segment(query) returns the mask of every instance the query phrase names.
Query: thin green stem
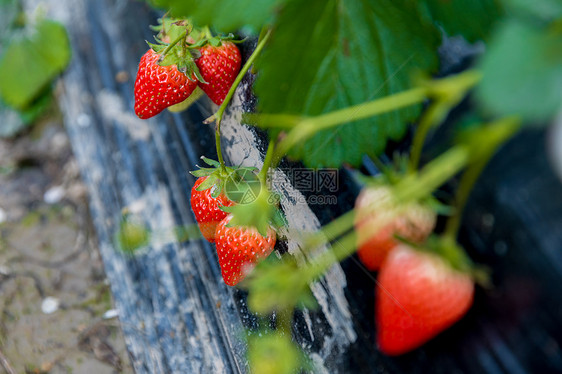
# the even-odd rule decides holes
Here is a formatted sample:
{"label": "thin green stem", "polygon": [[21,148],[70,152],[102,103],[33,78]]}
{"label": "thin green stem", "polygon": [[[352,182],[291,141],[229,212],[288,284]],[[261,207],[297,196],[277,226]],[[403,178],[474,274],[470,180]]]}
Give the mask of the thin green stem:
{"label": "thin green stem", "polygon": [[474,141],[472,145],[472,163],[467,169],[463,175],[459,183],[455,198],[456,213],[448,219],[445,228],[444,236],[452,240],[456,240],[460,226],[464,210],[473,187],[484,169],[499,147],[512,137],[516,133],[520,127],[520,122],[518,118],[509,117],[494,122],[488,125],[484,135],[480,137],[481,141]]}
{"label": "thin green stem", "polygon": [[180,35],[166,47],[167,48],[163,51],[162,56],[166,56],[169,52],[177,43],[186,38],[188,31],[187,33],[187,30]]}
{"label": "thin green stem", "polygon": [[220,127],[223,115],[226,108],[230,102],[238,85],[265,45],[270,35],[271,31],[269,31],[257,46],[250,57],[240,71],[237,77],[230,88],[223,102],[216,113],[204,122],[209,124],[212,120],[216,120],[215,133],[216,147],[218,159],[222,169],[225,168],[223,156],[222,157],[221,142]]}
{"label": "thin green stem", "polygon": [[226,169],[223,156],[222,153],[221,140],[220,125],[218,122],[215,127],[215,142],[217,155],[221,170],[225,171]]}
{"label": "thin green stem", "polygon": [[275,142],[274,140],[270,140],[267,151],[265,156],[263,165],[258,175],[258,177],[260,181],[262,186],[266,185],[267,174],[272,162],[275,151]]}
{"label": "thin green stem", "polygon": [[313,234],[306,238],[303,245],[306,249],[313,249],[321,245],[331,241],[353,228],[355,216],[355,210],[350,210],[324,226],[321,231]]}
{"label": "thin green stem", "polygon": [[230,88],[223,102],[220,106],[216,113],[204,122],[209,123],[215,120],[220,129],[220,123],[222,120],[223,114],[231,100],[237,87],[247,72],[254,62],[257,57],[261,52],[268,40],[271,34],[271,30],[269,30],[258,44],[250,57],[240,71],[237,77]]}
{"label": "thin green stem", "polygon": [[421,118],[416,131],[412,145],[409,167],[410,171],[414,171],[418,168],[424,143],[428,133],[431,128],[440,124],[445,118],[451,109],[459,103],[466,94],[466,92],[481,80],[481,73],[477,71],[467,71],[452,77],[430,82],[426,85],[431,89],[431,95],[435,100],[429,107]]}
{"label": "thin green stem", "polygon": [[278,310],[276,313],[277,318],[276,323],[276,329],[281,332],[285,334],[289,334],[290,335],[292,331],[292,321],[293,311],[292,307],[284,310]]}
{"label": "thin green stem", "polygon": [[416,88],[365,103],[353,106],[318,116],[304,119],[294,126],[284,139],[279,143],[279,154],[285,154],[296,144],[302,142],[312,136],[319,131],[324,130],[346,123],[348,123],[377,115],[405,107],[420,103],[425,100],[428,94],[428,89],[424,87]]}
{"label": "thin green stem", "polygon": [[304,279],[307,283],[320,277],[332,266],[336,263],[341,261],[355,252],[357,247],[357,235],[354,230],[332,244],[332,249],[323,253],[315,258],[312,264],[307,267],[305,271]]}
{"label": "thin green stem", "polygon": [[414,137],[411,149],[409,170],[414,171],[418,168],[424,143],[428,133],[431,128],[441,122],[444,116],[451,109],[447,102],[439,102],[439,101],[432,104],[423,115],[417,127]]}
{"label": "thin green stem", "polygon": [[429,163],[418,174],[411,174],[405,178],[395,186],[394,195],[396,202],[401,204],[420,199],[430,195],[434,190],[457,173],[468,164],[470,157],[470,153],[468,147],[459,145],[450,149]]}

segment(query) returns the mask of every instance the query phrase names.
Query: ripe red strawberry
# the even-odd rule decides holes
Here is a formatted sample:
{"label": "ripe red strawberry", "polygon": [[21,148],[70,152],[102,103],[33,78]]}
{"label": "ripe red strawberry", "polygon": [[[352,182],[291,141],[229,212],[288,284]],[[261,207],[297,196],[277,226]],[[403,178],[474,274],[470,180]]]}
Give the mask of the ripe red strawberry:
{"label": "ripe red strawberry", "polygon": [[197,66],[202,76],[207,83],[199,82],[199,85],[214,103],[218,105],[222,104],[229,90],[237,76],[241,67],[241,55],[237,46],[233,43],[229,41],[221,41],[221,45],[217,47],[208,44],[200,48],[201,57],[195,60]]}
{"label": "ripe red strawberry", "polygon": [[234,286],[245,278],[245,277],[255,266],[259,261],[266,258],[273,250],[276,240],[276,235],[274,230],[270,227],[265,238],[254,228],[244,227],[226,227],[232,216],[229,216],[217,225],[216,236],[216,246],[223,278],[225,283],[230,286]]}
{"label": "ripe red strawberry", "polygon": [[400,355],[420,346],[459,320],[467,311],[473,302],[474,284],[471,277],[454,269],[442,258],[432,253],[416,250],[404,244],[400,244],[392,250],[381,267],[378,278],[379,284],[376,290],[376,309],[377,339],[380,350],[387,355]]}
{"label": "ripe red strawberry", "polygon": [[197,81],[195,77],[191,81],[186,75],[179,71],[175,65],[161,66],[157,63],[161,55],[150,48],[143,56],[140,62],[134,89],[135,95],[135,112],[139,118],[146,119],[155,116],[168,107],[183,101],[192,93],[197,86]]}
{"label": "ripe red strawberry", "polygon": [[222,193],[214,199],[211,195],[212,193],[212,188],[201,191],[197,191],[197,187],[209,177],[199,177],[196,181],[191,191],[191,206],[198,224],[200,230],[203,236],[210,242],[215,242],[215,232],[217,226],[228,214],[220,209],[221,206],[231,206],[235,203],[229,199]]}
{"label": "ripe red strawberry", "polygon": [[396,207],[400,211],[396,216],[388,209],[381,207],[381,202],[388,202],[391,197],[390,189],[384,186],[365,188],[360,194],[356,201],[356,212],[355,227],[360,245],[358,251],[358,255],[363,264],[371,271],[377,270],[387,255],[399,242],[394,235],[396,235],[415,243],[422,243],[434,229],[436,221],[436,214],[428,207],[419,203],[411,203],[404,207]]}

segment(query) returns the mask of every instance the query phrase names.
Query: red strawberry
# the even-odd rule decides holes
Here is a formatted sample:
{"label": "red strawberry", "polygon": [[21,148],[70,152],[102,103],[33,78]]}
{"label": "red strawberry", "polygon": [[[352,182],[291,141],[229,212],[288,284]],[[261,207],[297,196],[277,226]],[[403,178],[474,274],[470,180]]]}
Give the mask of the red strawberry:
{"label": "red strawberry", "polygon": [[400,244],[392,250],[381,267],[378,279],[379,285],[376,290],[376,309],[377,339],[380,350],[387,355],[400,355],[420,346],[459,320],[467,311],[473,302],[474,284],[471,277],[454,269],[440,257],[432,253],[416,250],[404,244]]}
{"label": "red strawberry", "polygon": [[208,83],[203,83],[199,82],[199,85],[203,90],[216,105],[221,105],[239,72],[241,67],[241,55],[237,46],[233,43],[229,41],[221,41],[221,45],[217,47],[208,44],[200,48],[201,57],[195,61],[203,78]]}
{"label": "red strawberry", "polygon": [[266,258],[273,250],[276,240],[276,235],[274,230],[270,227],[265,238],[254,228],[244,227],[226,227],[232,216],[229,216],[217,225],[216,236],[216,246],[223,278],[225,283],[230,286],[234,286],[245,278],[245,277],[255,266],[259,261]]}
{"label": "red strawberry", "polygon": [[215,242],[215,232],[217,226],[228,214],[220,209],[221,206],[231,206],[235,204],[222,193],[216,198],[211,197],[212,188],[207,189],[199,192],[196,188],[208,178],[206,177],[199,177],[196,181],[191,191],[191,206],[198,224],[200,230],[203,236],[210,242]]}
{"label": "red strawberry", "polygon": [[384,186],[364,188],[356,201],[356,212],[355,227],[359,240],[358,256],[365,266],[372,271],[378,269],[387,255],[399,242],[394,235],[396,235],[415,243],[420,243],[425,240],[435,227],[436,219],[435,213],[428,207],[419,203],[412,203],[403,207],[395,207],[399,210],[396,216],[391,210],[381,206],[391,198],[391,190]]}
{"label": "red strawberry", "polygon": [[157,63],[161,55],[150,48],[141,59],[135,83],[135,112],[139,118],[146,119],[155,116],[168,107],[183,101],[192,93],[197,86],[197,81],[195,77],[191,81],[186,75],[179,71],[175,65],[162,66]]}

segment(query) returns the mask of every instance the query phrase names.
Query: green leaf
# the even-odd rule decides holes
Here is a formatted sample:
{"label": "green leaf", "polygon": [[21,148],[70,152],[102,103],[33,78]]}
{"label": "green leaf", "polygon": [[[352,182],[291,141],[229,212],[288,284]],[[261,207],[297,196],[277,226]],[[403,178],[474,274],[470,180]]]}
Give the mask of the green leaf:
{"label": "green leaf", "polygon": [[248,305],[251,311],[259,314],[266,315],[279,310],[305,307],[311,309],[316,309],[317,305],[316,301],[310,290],[302,269],[299,269],[293,257],[283,256],[281,261],[274,256],[270,256],[264,261],[260,262],[254,270],[245,280],[243,286],[247,287],[249,291],[248,300]]}
{"label": "green leaf", "polygon": [[506,8],[513,11],[514,13],[519,14],[523,17],[528,17],[530,14],[540,20],[548,22],[562,18],[562,1],[558,0],[536,0],[532,1],[524,0],[503,0]]}
{"label": "green leaf", "polygon": [[286,0],[208,0],[204,1],[196,0],[154,0],[150,1],[155,5],[166,9],[170,9],[172,15],[178,17],[188,17],[196,24],[200,26],[208,25],[224,32],[235,31],[243,26],[250,26],[259,31],[261,27],[271,22],[274,16],[276,9]]}
{"label": "green leaf", "polygon": [[7,106],[0,101],[0,117],[2,120],[0,123],[0,137],[13,137],[29,127],[52,103],[52,93],[50,89],[41,94],[38,99],[31,103],[29,107],[22,111],[17,111]]}
{"label": "green leaf", "polygon": [[0,62],[0,95],[7,104],[19,109],[25,109],[41,92],[66,66],[70,58],[70,50],[68,38],[64,27],[57,22],[44,20],[40,22],[35,33],[30,37],[25,37],[14,40],[8,45]]}
{"label": "green leaf", "polygon": [[284,334],[277,332],[261,332],[248,338],[248,360],[252,373],[285,374],[291,374],[298,373],[300,368],[305,362],[303,354],[291,339],[290,334]]}
{"label": "green leaf", "polygon": [[471,42],[482,39],[486,39],[495,22],[502,15],[502,8],[498,0],[424,0],[421,4],[426,6],[428,12],[433,20],[440,24],[449,35],[461,35]]}
{"label": "green leaf", "polygon": [[16,18],[20,10],[21,5],[19,1],[13,0],[0,0],[0,51],[5,38],[10,35],[10,31],[13,27],[16,22]]}
{"label": "green leaf", "polygon": [[487,51],[480,62],[480,67],[484,75],[482,82],[477,88],[477,98],[482,106],[491,114],[498,116],[517,114],[521,115],[524,120],[532,122],[544,122],[553,117],[560,109],[562,102],[562,34],[548,33],[511,19],[502,25],[492,39]]}
{"label": "green leaf", "polygon": [[[311,0],[306,2],[292,1],[286,4],[278,20],[279,27],[274,30],[270,43],[259,60],[258,67],[260,71],[255,87],[258,98],[259,109],[266,113],[305,115],[316,115],[389,95],[407,89],[410,82],[410,75],[413,70],[430,71],[437,66],[436,49],[439,43],[439,35],[434,26],[424,24],[416,6],[411,1],[373,0],[344,1],[340,0]],[[421,107],[415,106],[320,132],[292,152],[291,156],[302,159],[308,167],[339,167],[344,161],[353,165],[360,164],[363,154],[374,156],[382,152],[388,139],[398,139],[403,136],[408,122],[416,118]]]}

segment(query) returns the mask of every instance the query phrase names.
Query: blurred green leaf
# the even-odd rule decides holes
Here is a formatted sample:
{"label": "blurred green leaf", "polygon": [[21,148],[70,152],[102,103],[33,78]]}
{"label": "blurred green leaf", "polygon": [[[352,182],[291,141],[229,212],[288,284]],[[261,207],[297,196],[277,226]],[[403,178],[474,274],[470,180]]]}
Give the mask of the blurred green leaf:
{"label": "blurred green leaf", "polygon": [[244,284],[249,289],[248,304],[249,308],[254,312],[264,315],[277,311],[281,311],[287,308],[292,309],[296,307],[305,307],[309,309],[315,309],[317,305],[316,301],[310,290],[308,283],[292,257],[285,255],[281,261],[274,256],[270,256],[264,261],[260,262],[254,270],[247,278]]}
{"label": "blurred green leaf", "polygon": [[477,88],[477,98],[482,106],[490,113],[497,116],[502,116],[516,114],[521,115],[523,119],[529,122],[543,122],[549,120],[560,110],[562,102],[562,34],[550,33],[513,20],[503,23],[491,40],[487,50],[479,64],[484,76],[483,80]]}
{"label": "blurred green leaf", "polygon": [[0,137],[4,137],[8,138],[16,135],[31,125],[52,103],[52,98],[51,91],[49,90],[44,93],[27,108],[23,111],[17,111],[7,106],[0,101],[0,117],[2,120],[0,123]]}
{"label": "blurred green leaf", "polygon": [[172,15],[178,17],[189,17],[199,26],[211,26],[221,31],[226,32],[235,31],[243,26],[251,26],[257,31],[266,24],[271,22],[274,16],[276,9],[286,0],[208,0],[204,1],[196,0],[152,0],[151,4],[170,10]]}
{"label": "blurred green leaf", "polygon": [[12,137],[27,127],[28,125],[22,118],[18,112],[0,102],[0,117],[2,120],[0,126],[0,137]]}
{"label": "blurred green leaf", "polygon": [[57,22],[45,20],[40,22],[32,36],[12,40],[5,50],[0,63],[0,95],[5,102],[17,109],[23,110],[37,97],[50,81],[56,77],[68,64],[70,57],[70,50],[68,38],[64,27]]}
{"label": "blurred green leaf", "polygon": [[447,33],[452,36],[457,35],[463,35],[468,41],[473,42],[477,40],[486,39],[492,28],[495,22],[502,15],[502,8],[498,0],[424,0],[422,4],[425,4],[432,19],[442,26]]}
{"label": "blurred green leaf", "polygon": [[304,363],[303,355],[292,341],[289,335],[276,332],[262,332],[257,335],[250,336],[248,340],[248,359],[252,373],[257,374],[265,373],[270,374],[290,374],[297,373],[297,371]]}
{"label": "blurred green leaf", "polygon": [[[255,86],[260,110],[266,113],[284,113],[300,115],[316,115],[397,93],[410,87],[410,75],[413,70],[432,71],[437,65],[436,50],[441,38],[433,24],[424,24],[418,8],[412,0],[369,0],[344,1],[338,0],[311,0],[305,2],[291,1],[287,3],[278,18],[278,26],[274,31],[270,42],[258,62],[259,73]],[[416,118],[420,111],[420,106],[415,106],[321,132],[294,149],[292,156],[301,159],[310,167],[339,167],[344,161],[353,165],[360,165],[363,154],[375,156],[384,150],[387,140],[402,138],[408,122]]]}
{"label": "blurred green leaf", "polygon": [[0,0],[0,52],[1,50],[2,44],[10,33],[8,32],[14,25],[17,16],[20,11],[20,4],[18,0]]}
{"label": "blurred green leaf", "polygon": [[506,8],[524,17],[534,16],[540,20],[548,22],[562,18],[562,1],[558,0],[536,0],[532,1],[526,0],[502,0]]}

